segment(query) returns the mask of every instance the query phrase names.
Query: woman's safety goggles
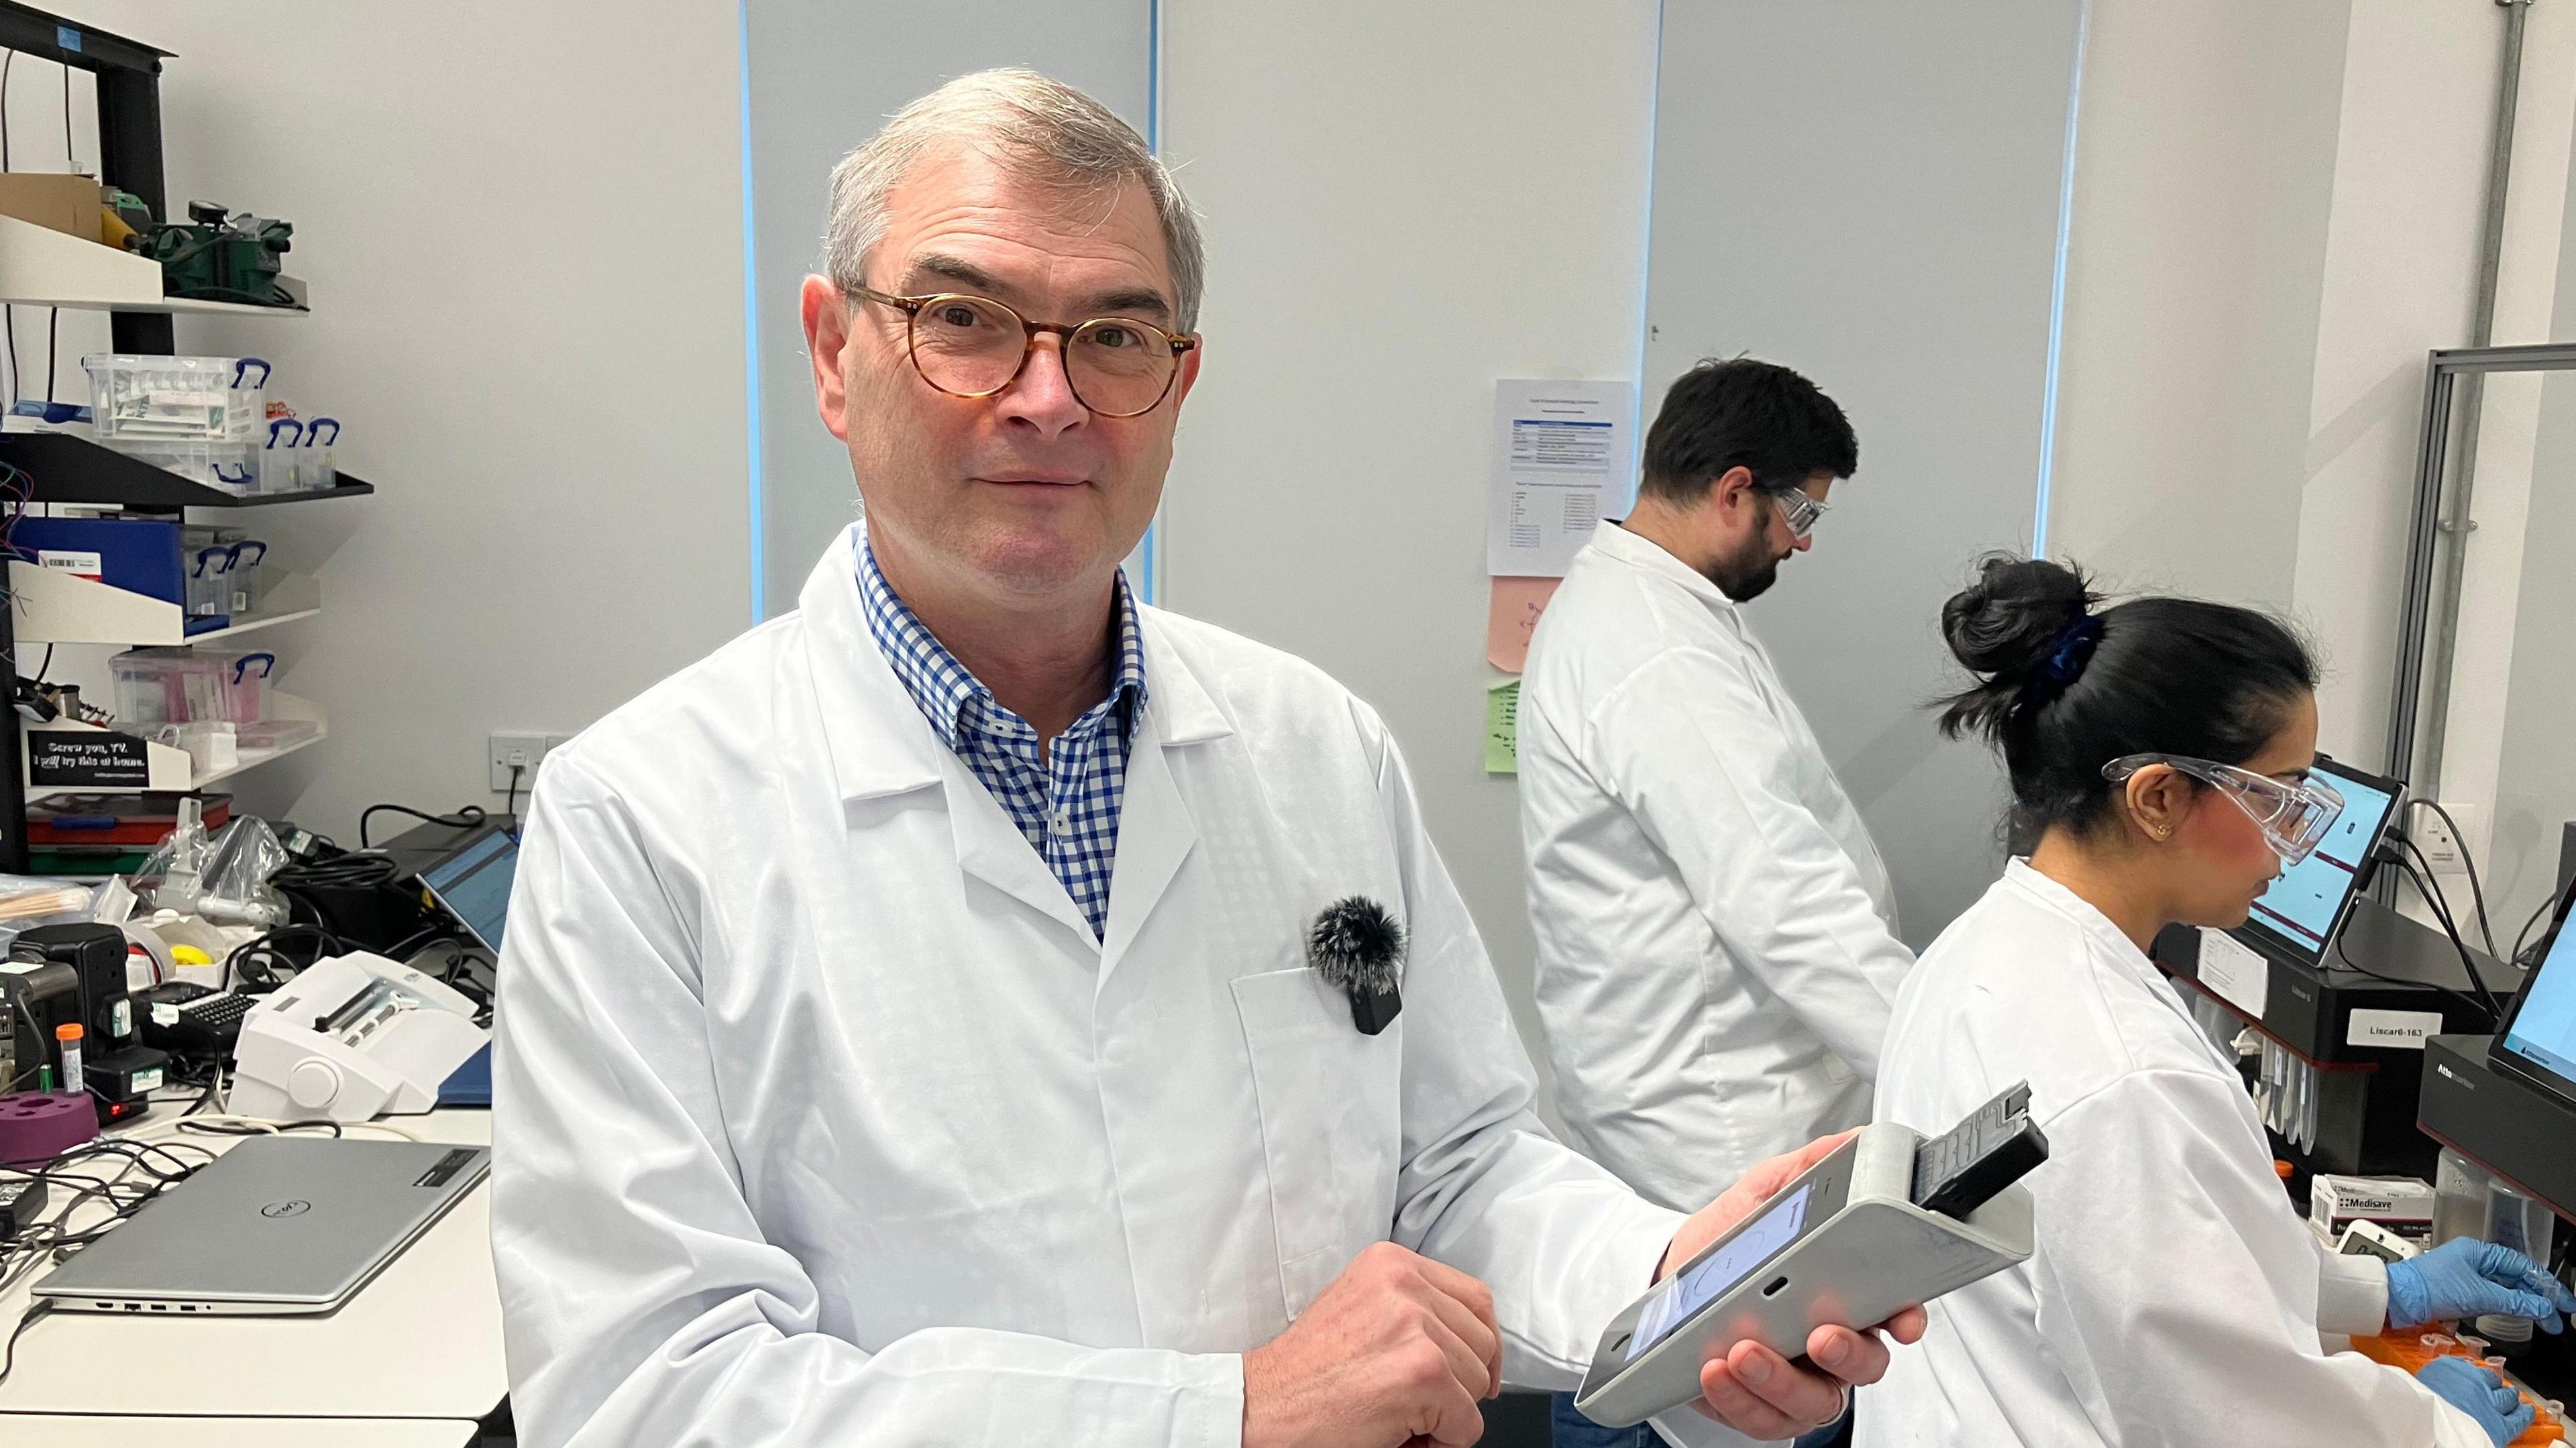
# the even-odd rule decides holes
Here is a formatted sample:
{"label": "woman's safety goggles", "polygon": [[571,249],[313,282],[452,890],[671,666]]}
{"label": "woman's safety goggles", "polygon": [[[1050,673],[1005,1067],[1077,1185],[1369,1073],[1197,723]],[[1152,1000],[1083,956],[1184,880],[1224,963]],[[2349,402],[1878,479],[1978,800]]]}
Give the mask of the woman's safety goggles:
{"label": "woman's safety goggles", "polygon": [[2317,849],[2346,805],[2342,796],[2323,780],[2312,778],[2293,784],[2235,766],[2194,758],[2153,753],[2122,756],[2102,766],[2103,778],[2121,784],[2146,767],[2160,763],[2220,790],[2259,825],[2267,841],[2287,866],[2299,864]]}

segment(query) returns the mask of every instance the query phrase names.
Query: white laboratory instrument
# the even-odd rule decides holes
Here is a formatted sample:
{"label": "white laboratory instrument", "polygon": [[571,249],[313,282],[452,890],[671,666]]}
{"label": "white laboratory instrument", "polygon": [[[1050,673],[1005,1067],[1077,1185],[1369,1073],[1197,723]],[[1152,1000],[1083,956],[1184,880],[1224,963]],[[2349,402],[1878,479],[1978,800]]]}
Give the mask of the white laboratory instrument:
{"label": "white laboratory instrument", "polygon": [[456,990],[409,966],[362,952],[320,960],[259,1002],[242,1020],[227,1110],[240,1115],[276,1120],[367,1121],[380,1114],[423,1114],[435,1106],[441,1083],[490,1039],[474,1022],[476,1005]]}
{"label": "white laboratory instrument", "polygon": [[1605,1331],[1574,1406],[1605,1427],[1632,1425],[1698,1398],[1702,1363],[1749,1337],[1793,1360],[1802,1358],[1810,1331],[1824,1324],[1863,1328],[2028,1259],[2033,1249],[2032,1202],[2016,1179],[2046,1159],[2047,1144],[2028,1114],[2029,1088],[2019,1084],[1940,1138],[1928,1140],[1895,1123],[1875,1123],[1776,1193],[1755,1212],[1623,1312]]}

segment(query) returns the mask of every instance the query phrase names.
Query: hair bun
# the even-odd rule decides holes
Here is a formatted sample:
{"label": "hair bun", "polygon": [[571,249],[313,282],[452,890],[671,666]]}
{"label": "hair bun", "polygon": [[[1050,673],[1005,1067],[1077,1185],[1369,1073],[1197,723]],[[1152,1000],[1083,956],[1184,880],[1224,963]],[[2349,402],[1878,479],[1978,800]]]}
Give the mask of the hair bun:
{"label": "hair bun", "polygon": [[1981,561],[1978,581],[1949,599],[1942,611],[1943,633],[1955,657],[1970,670],[2002,680],[2026,678],[2043,662],[2060,634],[2099,601],[2078,570],[2046,560],[1996,556]]}
{"label": "hair bun", "polygon": [[2050,659],[2068,628],[2086,615],[2099,600],[2079,569],[2045,560],[1994,554],[1981,561],[1976,582],[1947,600],[1942,611],[1943,635],[1956,659],[1981,678],[1976,686],[1950,699],[1940,723],[1953,736],[1966,729],[1993,737],[2020,704],[2035,675]]}

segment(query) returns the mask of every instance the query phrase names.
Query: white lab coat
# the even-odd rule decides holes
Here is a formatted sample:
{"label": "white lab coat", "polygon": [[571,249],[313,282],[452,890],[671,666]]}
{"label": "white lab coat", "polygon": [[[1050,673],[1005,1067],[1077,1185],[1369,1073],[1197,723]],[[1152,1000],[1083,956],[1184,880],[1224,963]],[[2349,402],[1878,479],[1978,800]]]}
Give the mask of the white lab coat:
{"label": "white lab coat", "polygon": [[1575,1142],[1649,1198],[1675,1208],[1710,1199],[1756,1161],[1864,1121],[1888,1012],[1913,955],[1898,939],[1887,873],[1862,821],[1734,602],[1652,540],[1604,524],[1574,562],[1535,631],[1518,707],[1519,787],[1538,960],[1537,998],[1556,1075],[1560,1112]]}
{"label": "white lab coat", "polygon": [[[1533,1079],[1471,920],[1425,833],[1400,756],[1375,714],[1308,664],[1154,609],[1142,616],[1149,698],[1130,762],[1104,943],[982,785],[936,739],[865,628],[846,534],[805,585],[800,612],[769,622],[624,707],[545,761],[518,872],[497,1023],[493,1233],[517,1420],[525,1444],[1236,1444],[1242,1421],[1240,1353],[1273,1338],[1366,1244],[1389,1238],[1476,1275],[1494,1288],[1511,1381],[1571,1387],[1608,1319],[1644,1289],[1677,1221],[1549,1137],[1530,1110]],[[1411,930],[1401,1017],[1373,1038],[1303,963],[1302,932],[1321,906],[1353,893],[1385,903]],[[1674,1427],[1695,1441],[1739,1441],[1685,1410]]]}
{"label": "white lab coat", "polygon": [[1876,1099],[1880,1118],[1938,1131],[2025,1077],[2051,1158],[2024,1180],[2035,1198],[2036,1253],[2028,1262],[1932,1302],[1928,1336],[1861,1395],[1857,1441],[1866,1448],[1894,1445],[2266,1445],[2344,1448],[2489,1448],[2485,1431],[2402,1372],[2322,1345],[2320,1335],[2377,1332],[2385,1315],[2385,1271],[2374,1259],[2329,1255],[2285,1197],[2252,1102],[2234,1068],[2197,1027],[2177,990],[2108,918],[2020,860],[1927,950],[1899,996]]}

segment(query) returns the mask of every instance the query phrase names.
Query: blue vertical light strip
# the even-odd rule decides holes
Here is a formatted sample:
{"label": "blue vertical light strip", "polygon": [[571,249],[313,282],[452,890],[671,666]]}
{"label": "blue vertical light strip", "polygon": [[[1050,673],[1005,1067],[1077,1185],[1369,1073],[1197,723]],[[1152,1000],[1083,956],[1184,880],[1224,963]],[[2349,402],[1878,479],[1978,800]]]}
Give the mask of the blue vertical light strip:
{"label": "blue vertical light strip", "polygon": [[2092,0],[2078,0],[2078,25],[2064,133],[2058,224],[2055,246],[2032,550],[2032,557],[2046,557],[2052,492],[2064,333],[2064,314],[2076,171],[2080,105]]}
{"label": "blue vertical light strip", "polygon": [[1650,318],[1656,149],[1660,117],[1660,82],[1666,6],[1658,0],[1652,52],[1645,157],[1643,223],[1638,301],[1636,385],[1630,432],[1630,493],[1622,513],[1633,506],[1642,467],[1646,368],[1651,324]]}
{"label": "blue vertical light strip", "polygon": [[760,327],[752,137],[751,84],[747,0],[738,0],[738,28],[741,148],[740,152],[748,462],[748,500],[751,621],[756,624],[766,619],[765,537]]}
{"label": "blue vertical light strip", "polygon": [[[1159,156],[1160,110],[1161,103],[1160,80],[1162,37],[1161,0],[1148,0],[1148,90],[1145,120],[1147,147]],[[1158,607],[1160,574],[1159,543],[1160,520],[1158,504],[1157,517],[1150,522],[1141,542],[1142,579],[1130,581],[1141,603]]]}

